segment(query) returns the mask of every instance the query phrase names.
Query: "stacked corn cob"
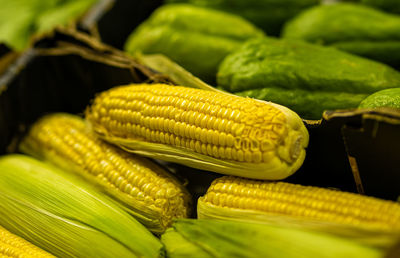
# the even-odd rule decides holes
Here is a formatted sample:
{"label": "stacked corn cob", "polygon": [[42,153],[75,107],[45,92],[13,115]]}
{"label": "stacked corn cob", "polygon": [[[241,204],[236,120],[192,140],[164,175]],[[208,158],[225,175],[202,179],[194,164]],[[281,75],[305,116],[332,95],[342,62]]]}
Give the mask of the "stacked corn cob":
{"label": "stacked corn cob", "polygon": [[96,131],[106,140],[134,153],[154,158],[161,159],[220,173],[259,179],[283,179],[294,173],[301,165],[305,157],[305,148],[308,143],[308,133],[299,116],[285,107],[274,104],[217,92],[183,87],[156,84],[154,85],[130,85],[115,88],[100,94],[86,113],[86,117]]}
{"label": "stacked corn cob", "polygon": [[11,233],[0,226],[0,256],[9,257],[54,257],[39,248],[35,246],[23,239]]}
{"label": "stacked corn cob", "polygon": [[220,177],[213,182],[205,195],[199,199],[197,212],[200,218],[215,218],[235,220],[270,222],[275,217],[279,216],[328,222],[386,231],[394,230],[400,232],[400,205],[390,201],[385,201],[361,195],[316,187],[310,187],[281,182],[270,182],[231,177]]}
{"label": "stacked corn cob", "polygon": [[39,158],[47,160],[69,171],[74,172],[101,186],[107,192],[126,206],[132,215],[153,232],[162,233],[171,223],[173,219],[188,217],[189,211],[190,195],[178,181],[166,171],[149,160],[123,152],[103,142],[92,133],[84,120],[76,116],[65,114],[53,114],[43,118],[34,125],[20,146],[21,150]]}

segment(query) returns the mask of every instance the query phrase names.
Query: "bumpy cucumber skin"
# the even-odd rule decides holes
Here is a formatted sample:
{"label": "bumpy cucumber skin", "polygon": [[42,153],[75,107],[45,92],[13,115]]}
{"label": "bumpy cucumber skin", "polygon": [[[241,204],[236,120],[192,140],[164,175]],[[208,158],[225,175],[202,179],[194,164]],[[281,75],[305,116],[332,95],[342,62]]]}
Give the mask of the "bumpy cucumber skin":
{"label": "bumpy cucumber skin", "polygon": [[330,45],[342,50],[379,61],[390,65],[394,67],[400,67],[400,16],[390,14],[359,4],[341,3],[339,4],[318,6],[310,9],[304,12],[286,24],[282,34],[284,38],[299,39],[314,43],[325,45]]}
{"label": "bumpy cucumber skin", "polygon": [[323,110],[354,108],[368,95],[383,89],[398,87],[400,83],[400,73],[388,66],[331,48],[314,45],[299,41],[279,40],[271,38],[249,40],[237,51],[227,56],[220,66],[217,78],[219,87],[230,92],[270,101],[287,106],[299,114],[302,118],[313,119],[321,118]]}
{"label": "bumpy cucumber skin", "polygon": [[304,119],[317,119],[321,118],[321,114],[326,110],[335,110],[345,108],[356,108],[360,102],[368,96],[367,94],[360,94],[341,92],[324,92],[322,91],[314,92],[298,89],[291,90],[279,88],[264,88],[262,89],[255,89],[247,91],[237,92],[235,94],[240,96],[266,100],[283,105],[297,112]]}
{"label": "bumpy cucumber skin", "polygon": [[398,13],[400,14],[400,1],[396,0],[361,0],[361,3],[377,8],[387,11],[387,12]]}
{"label": "bumpy cucumber skin", "polygon": [[388,89],[377,92],[371,95],[366,98],[360,103],[359,108],[368,108],[389,107],[396,108],[400,109],[400,88],[391,88],[393,89]]}
{"label": "bumpy cucumber skin", "polygon": [[322,1],[318,0],[246,0],[248,1],[239,0],[167,0],[167,2],[183,2],[193,4],[193,5],[216,9],[227,12],[236,14],[248,20],[264,30],[269,35],[278,36],[284,23],[298,14],[305,9],[318,4]]}
{"label": "bumpy cucumber skin", "polygon": [[172,4],[162,6],[153,13],[150,18],[140,25],[129,37],[125,46],[125,50],[130,53],[141,52],[148,54],[162,53],[185,68],[190,72],[204,80],[210,83],[215,82],[216,73],[219,64],[227,54],[240,47],[243,42],[252,37],[263,37],[265,34],[253,25],[240,17],[215,10],[203,8],[185,4]]}

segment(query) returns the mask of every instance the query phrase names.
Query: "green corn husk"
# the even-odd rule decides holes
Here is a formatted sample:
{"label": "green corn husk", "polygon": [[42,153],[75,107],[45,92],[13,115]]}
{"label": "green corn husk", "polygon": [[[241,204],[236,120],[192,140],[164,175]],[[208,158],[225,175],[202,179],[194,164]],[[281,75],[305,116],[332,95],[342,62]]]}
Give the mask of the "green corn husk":
{"label": "green corn husk", "polygon": [[14,154],[0,158],[0,224],[13,233],[22,237],[45,250],[57,256],[66,257],[160,257],[164,252],[161,244],[154,236],[132,217],[124,211],[113,201],[85,182],[75,176],[64,172],[50,165],[26,156]]}
{"label": "green corn husk", "polygon": [[168,257],[176,257],[174,258],[180,257],[184,258],[193,256],[195,253],[197,258],[203,258],[210,257],[210,254],[197,245],[196,243],[189,241],[173,228],[169,228],[162,236],[162,242],[166,247],[168,251]]}
{"label": "green corn husk", "polygon": [[199,219],[208,219],[243,222],[264,224],[271,226],[277,226],[288,227],[300,230],[310,230],[318,232],[329,232],[329,234],[341,237],[350,238],[360,243],[378,247],[387,247],[391,245],[394,239],[400,237],[400,233],[397,231],[390,231],[373,228],[366,228],[359,226],[349,225],[326,221],[320,221],[307,218],[302,218],[273,214],[261,214],[250,210],[230,209],[215,206],[204,203],[201,198],[198,200],[197,213]]}
{"label": "green corn husk", "polygon": [[31,36],[35,34],[49,31],[59,25],[66,25],[72,22],[86,11],[91,6],[99,0],[82,0],[78,1],[74,0],[48,0],[44,1],[40,0],[14,0],[10,1],[6,0],[0,0],[0,43],[4,43],[13,49],[20,51],[28,47]]}
{"label": "green corn husk", "polygon": [[[168,230],[162,237],[162,241],[165,245],[168,257],[188,257],[192,256],[201,257],[301,257],[317,257],[324,258],[351,257],[370,258],[381,257],[387,248],[378,248],[353,241],[348,238],[342,238],[325,233],[306,230],[293,229],[289,227],[285,227],[261,224],[201,219],[197,220],[184,219],[176,221],[172,229]],[[182,246],[185,248],[178,248]]]}
{"label": "green corn husk", "polygon": [[82,15],[87,10],[99,0],[69,1],[59,1],[59,2],[55,7],[47,9],[38,16],[36,20],[36,25],[38,33],[49,31],[53,28],[59,25],[66,25],[74,21],[78,17]]}

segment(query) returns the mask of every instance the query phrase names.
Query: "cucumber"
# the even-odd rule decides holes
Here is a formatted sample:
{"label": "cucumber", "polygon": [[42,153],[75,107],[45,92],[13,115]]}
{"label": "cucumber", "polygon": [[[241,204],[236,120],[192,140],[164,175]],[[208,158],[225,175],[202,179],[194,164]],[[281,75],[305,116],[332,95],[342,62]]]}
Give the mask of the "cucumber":
{"label": "cucumber", "polygon": [[346,53],[333,48],[320,46],[298,41],[280,40],[272,38],[264,38],[262,39],[254,39],[247,42],[237,51],[227,56],[221,64],[217,76],[218,86],[225,90],[243,96],[247,96],[270,101],[286,106],[298,113],[302,118],[311,119],[320,119],[324,110],[356,108],[363,99],[368,95],[383,89],[398,87],[400,83],[400,73],[388,66],[380,63]]}
{"label": "cucumber", "polygon": [[400,1],[398,0],[361,0],[361,3],[372,6],[373,7],[381,9],[388,12],[396,13],[400,14]]}
{"label": "cucumber", "polygon": [[332,46],[342,50],[388,64],[396,68],[400,68],[400,16],[386,13],[361,4],[339,3],[338,4],[317,6],[304,12],[286,24],[282,34],[284,38],[293,39],[299,39],[318,44]]}
{"label": "cucumber", "polygon": [[387,107],[396,108],[400,109],[400,88],[391,88],[393,89],[388,89],[377,92],[371,95],[366,98],[360,103],[359,108],[370,108]]}
{"label": "cucumber", "polygon": [[235,14],[243,17],[264,30],[269,35],[279,35],[282,27],[285,22],[295,16],[303,10],[309,7],[319,4],[321,0],[247,0],[249,1],[238,0],[167,0],[167,2],[183,2],[195,5],[219,10]]}
{"label": "cucumber", "polygon": [[238,16],[210,9],[198,7],[186,4],[170,4],[159,8],[129,36],[125,46],[125,50],[130,53],[141,52],[147,54],[163,54],[165,55],[198,77],[210,83],[215,83],[216,74],[218,66],[225,56],[238,48],[249,38],[265,36],[263,32],[250,23]]}

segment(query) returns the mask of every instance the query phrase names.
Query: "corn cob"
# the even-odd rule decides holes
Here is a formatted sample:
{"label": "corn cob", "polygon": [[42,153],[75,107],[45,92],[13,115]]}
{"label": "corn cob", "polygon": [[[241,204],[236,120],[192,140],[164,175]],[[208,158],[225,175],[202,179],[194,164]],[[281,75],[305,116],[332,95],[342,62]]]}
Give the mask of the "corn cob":
{"label": "corn cob", "polygon": [[94,135],[83,119],[73,115],[56,113],[44,117],[34,124],[20,146],[21,150],[36,157],[48,160],[67,170],[71,170],[83,176],[93,182],[102,185],[105,190],[128,207],[131,214],[154,233],[161,233],[171,224],[173,219],[187,217],[189,213],[189,203],[191,199],[189,194],[180,183],[163,169],[149,160],[120,150],[108,144],[103,142]]}
{"label": "corn cob", "polygon": [[102,93],[96,97],[92,106],[87,109],[86,116],[96,132],[100,134],[104,139],[123,148],[128,151],[146,156],[220,173],[259,179],[282,179],[294,173],[301,165],[305,157],[305,148],[308,143],[308,133],[300,118],[295,113],[284,107],[274,104],[217,92],[184,87],[156,84],[152,85],[140,84],[118,87]]}
{"label": "corn cob", "polygon": [[158,257],[163,251],[160,241],[148,230],[120,207],[120,205],[109,198],[94,187],[73,174],[62,171],[50,165],[26,156],[14,154],[0,157],[0,225],[35,245],[52,254],[61,257]]}
{"label": "corn cob", "polygon": [[26,257],[53,257],[53,256],[44,251],[23,239],[11,233],[2,227],[0,225],[0,256],[3,257],[21,257],[19,258]]}
{"label": "corn cob", "polygon": [[277,216],[286,216],[294,218],[305,218],[317,221],[323,221],[335,223],[385,231],[400,231],[400,205],[396,203],[356,194],[315,187],[298,185],[282,182],[265,182],[232,177],[223,177],[217,179],[213,182],[205,195],[199,198],[197,211],[199,218],[212,218],[267,221],[272,217]]}
{"label": "corn cob", "polygon": [[381,258],[388,246],[382,248],[360,243],[354,239],[335,236],[325,233],[308,230],[300,230],[286,226],[268,225],[260,223],[251,223],[245,222],[202,219],[191,220],[187,219],[180,219],[175,222],[172,227],[163,234],[161,239],[166,249],[167,257],[173,258],[184,257],[196,257],[200,258],[217,257],[258,257],[279,258],[283,257],[298,258],[307,258],[311,257],[326,258],[349,257],[356,258]]}

